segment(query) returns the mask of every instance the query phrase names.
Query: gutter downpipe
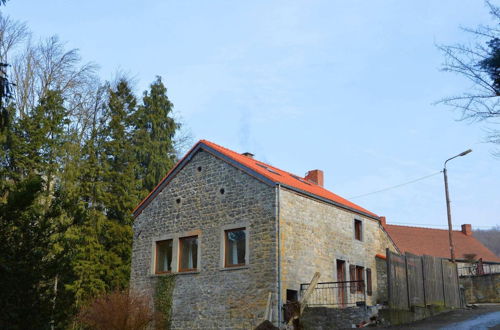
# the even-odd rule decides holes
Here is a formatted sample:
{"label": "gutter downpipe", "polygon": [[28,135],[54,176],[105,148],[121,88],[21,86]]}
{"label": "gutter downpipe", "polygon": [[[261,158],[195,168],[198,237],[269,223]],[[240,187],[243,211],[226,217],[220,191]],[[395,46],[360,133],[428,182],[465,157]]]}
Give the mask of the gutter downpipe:
{"label": "gutter downpipe", "polygon": [[281,185],[278,183],[276,186],[276,221],[277,243],[277,286],[278,284],[277,291],[277,302],[278,312],[277,310],[278,318],[278,327],[281,328],[282,322],[282,313],[281,290],[281,241],[280,236],[281,238],[280,229],[280,191]]}

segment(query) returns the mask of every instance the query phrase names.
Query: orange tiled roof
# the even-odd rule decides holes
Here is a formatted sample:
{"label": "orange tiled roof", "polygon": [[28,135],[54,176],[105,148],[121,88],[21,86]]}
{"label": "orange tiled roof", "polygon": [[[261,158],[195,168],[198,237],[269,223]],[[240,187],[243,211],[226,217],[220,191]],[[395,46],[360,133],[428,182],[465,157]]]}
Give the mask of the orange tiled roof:
{"label": "orange tiled roof", "polygon": [[[418,255],[428,255],[446,258],[450,258],[448,230],[406,226],[392,225],[385,225],[384,228],[402,253],[407,252]],[[461,231],[452,231],[456,259],[465,259],[465,254],[476,254],[477,259],[481,258],[485,261],[500,262],[500,257],[497,256],[474,237],[470,235],[466,235]]]}
{"label": "orange tiled roof", "polygon": [[150,200],[154,198],[156,190],[161,190],[161,185],[169,176],[186,158],[190,154],[199,147],[209,147],[208,151],[212,149],[226,157],[240,164],[254,172],[277,184],[281,184],[291,188],[332,202],[339,205],[378,219],[377,215],[333,193],[322,187],[311,182],[306,181],[303,177],[297,176],[257,160],[243,155],[206,140],[200,140],[177,165],[173,168],[153,191],[138,205],[134,211],[135,216],[140,213],[140,209],[144,208]]}

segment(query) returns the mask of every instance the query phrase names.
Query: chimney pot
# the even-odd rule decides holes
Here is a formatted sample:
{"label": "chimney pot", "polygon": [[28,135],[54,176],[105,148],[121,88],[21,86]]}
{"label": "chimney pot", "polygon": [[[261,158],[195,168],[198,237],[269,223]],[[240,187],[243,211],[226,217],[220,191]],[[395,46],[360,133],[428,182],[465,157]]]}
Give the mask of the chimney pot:
{"label": "chimney pot", "polygon": [[386,217],[384,216],[380,216],[379,219],[382,226],[385,227],[386,225]]}
{"label": "chimney pot", "polygon": [[310,182],[314,183],[322,187],[323,187],[324,181],[324,175],[322,170],[321,170],[315,169],[317,170],[312,170],[306,173],[305,179]]}
{"label": "chimney pot", "polygon": [[462,224],[461,226],[462,230],[461,230],[463,234],[468,235],[466,236],[471,236],[472,234],[472,228],[471,224]]}
{"label": "chimney pot", "polygon": [[249,152],[246,152],[242,153],[242,155],[253,159],[254,158],[254,154],[253,154]]}

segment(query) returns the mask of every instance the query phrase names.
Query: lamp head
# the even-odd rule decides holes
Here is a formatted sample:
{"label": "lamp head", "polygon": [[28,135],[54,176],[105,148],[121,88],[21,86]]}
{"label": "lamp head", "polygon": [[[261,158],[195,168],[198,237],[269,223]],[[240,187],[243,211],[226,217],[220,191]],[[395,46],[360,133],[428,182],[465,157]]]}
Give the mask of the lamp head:
{"label": "lamp head", "polygon": [[459,154],[458,156],[464,156],[470,153],[471,151],[472,153],[472,149],[469,149]]}

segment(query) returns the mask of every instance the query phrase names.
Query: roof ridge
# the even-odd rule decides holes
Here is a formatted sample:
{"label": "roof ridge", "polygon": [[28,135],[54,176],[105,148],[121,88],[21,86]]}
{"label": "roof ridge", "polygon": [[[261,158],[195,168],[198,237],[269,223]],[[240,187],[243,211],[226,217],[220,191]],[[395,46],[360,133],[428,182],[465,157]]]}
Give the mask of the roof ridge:
{"label": "roof ridge", "polygon": [[[268,166],[290,175],[300,177],[300,178],[305,180],[305,177],[289,172],[280,168],[270,164],[257,159],[251,159],[257,163],[260,163],[264,165]],[[218,144],[208,140],[203,139],[198,142],[207,142],[211,144],[213,144],[223,149],[236,154],[241,155],[241,154],[233,150],[227,148]],[[327,190],[313,182],[309,182],[321,188]]]}
{"label": "roof ridge", "polygon": [[[431,230],[448,231],[448,229],[433,228],[429,227],[424,227],[412,226],[404,225],[388,224],[388,223],[385,225],[390,226],[402,227],[411,228],[422,229]],[[460,230],[452,230],[453,232],[457,232],[462,233],[462,231]]]}
{"label": "roof ridge", "polygon": [[[255,159],[247,157],[235,151],[208,140],[202,139],[199,142],[211,147],[218,149],[237,162],[253,170],[254,170],[252,163],[258,166],[260,165],[269,167],[268,171],[271,170],[276,170],[280,178],[270,174],[271,173],[257,171],[257,172],[275,183],[301,190],[303,192],[312,194],[317,197],[326,199],[342,205],[346,207],[351,208],[366,215],[366,214],[374,218],[379,218],[376,214],[323,187],[300,176],[289,172],[277,167]],[[295,182],[285,182],[290,179],[297,180],[301,184],[310,186],[315,192],[310,190],[306,187],[298,187]]]}
{"label": "roof ridge", "polygon": [[315,183],[305,179],[304,177],[288,172],[277,167],[255,159],[251,158],[213,142],[205,139],[200,139],[170,170],[160,182],[137,206],[132,212],[137,216],[162,189],[167,183],[169,177],[175,175],[178,170],[182,169],[185,163],[191,159],[192,153],[204,147],[218,153],[231,160],[260,176],[262,180],[268,180],[268,184],[270,183],[277,184],[300,193],[335,205],[374,219],[379,219],[378,215],[354,203]]}

